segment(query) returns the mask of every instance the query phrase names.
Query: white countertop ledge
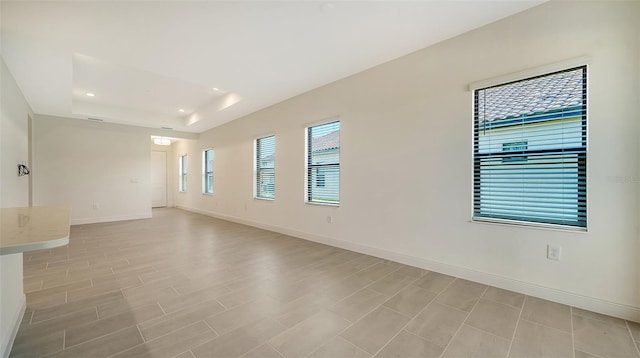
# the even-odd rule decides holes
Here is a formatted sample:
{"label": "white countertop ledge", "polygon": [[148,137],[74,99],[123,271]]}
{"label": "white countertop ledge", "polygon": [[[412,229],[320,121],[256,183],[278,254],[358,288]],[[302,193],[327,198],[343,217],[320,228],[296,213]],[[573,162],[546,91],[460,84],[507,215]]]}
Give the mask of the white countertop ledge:
{"label": "white countertop ledge", "polygon": [[63,246],[69,244],[70,216],[70,208],[62,206],[43,206],[39,207],[1,208],[1,215],[0,240],[0,255],[3,255],[47,249]]}

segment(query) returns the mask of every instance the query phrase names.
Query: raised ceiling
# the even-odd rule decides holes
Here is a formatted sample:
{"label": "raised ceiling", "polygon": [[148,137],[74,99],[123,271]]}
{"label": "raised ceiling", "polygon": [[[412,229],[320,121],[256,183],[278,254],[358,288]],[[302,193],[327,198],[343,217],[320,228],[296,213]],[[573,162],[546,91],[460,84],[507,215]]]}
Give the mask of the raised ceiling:
{"label": "raised ceiling", "polygon": [[57,2],[1,1],[1,50],[2,56],[35,113],[84,119],[95,118],[110,122],[157,128],[166,127],[181,131],[198,133],[238,118],[286,99],[532,7],[543,1],[396,1],[318,2],[306,1],[268,2],[188,2]]}

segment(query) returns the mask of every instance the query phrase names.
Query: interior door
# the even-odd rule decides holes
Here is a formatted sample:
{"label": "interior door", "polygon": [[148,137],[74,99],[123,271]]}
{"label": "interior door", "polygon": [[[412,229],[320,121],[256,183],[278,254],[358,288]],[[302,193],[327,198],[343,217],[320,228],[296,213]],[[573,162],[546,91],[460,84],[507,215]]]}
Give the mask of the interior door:
{"label": "interior door", "polygon": [[151,180],[152,202],[152,207],[167,207],[167,163],[166,152],[158,151],[151,151]]}

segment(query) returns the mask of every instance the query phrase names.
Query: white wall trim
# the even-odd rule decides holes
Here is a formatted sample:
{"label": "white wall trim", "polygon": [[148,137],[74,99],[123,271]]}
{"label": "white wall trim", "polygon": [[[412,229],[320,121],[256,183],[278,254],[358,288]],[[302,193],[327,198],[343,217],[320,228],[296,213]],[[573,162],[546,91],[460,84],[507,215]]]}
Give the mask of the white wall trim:
{"label": "white wall trim", "polygon": [[133,220],[142,219],[147,219],[152,217],[152,213],[144,214],[138,214],[122,216],[100,217],[94,217],[75,219],[71,219],[70,222],[71,225],[76,225],[98,223],[121,221]]}
{"label": "white wall trim", "polygon": [[576,67],[587,65],[591,63],[591,57],[587,55],[582,56],[562,61],[527,69],[513,73],[506,74],[491,78],[470,83],[468,86],[469,91],[473,91],[479,89],[525,79],[543,75]]}
{"label": "white wall trim", "polygon": [[0,346],[3,350],[0,355],[0,357],[4,358],[8,358],[11,351],[21,323],[23,319],[26,308],[26,295],[22,294],[22,302],[19,310],[17,313],[17,315],[13,321],[13,327],[11,333],[7,337],[7,342],[1,342]]}
{"label": "white wall trim", "polygon": [[227,215],[178,205],[176,208],[271,231],[357,252],[453,276],[519,293],[552,301],[611,316],[633,321],[640,322],[640,307],[636,307],[587,296],[530,283],[484,272],[395,252],[370,246],[322,236]]}

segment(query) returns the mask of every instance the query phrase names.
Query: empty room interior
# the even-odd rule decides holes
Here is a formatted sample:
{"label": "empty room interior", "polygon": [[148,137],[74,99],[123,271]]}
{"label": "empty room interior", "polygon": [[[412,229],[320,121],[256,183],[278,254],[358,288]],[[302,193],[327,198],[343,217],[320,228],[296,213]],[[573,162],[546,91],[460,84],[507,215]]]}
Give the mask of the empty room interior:
{"label": "empty room interior", "polygon": [[1,118],[0,357],[328,357],[640,357],[640,1],[479,1],[311,1],[111,2],[1,1],[0,6]]}

